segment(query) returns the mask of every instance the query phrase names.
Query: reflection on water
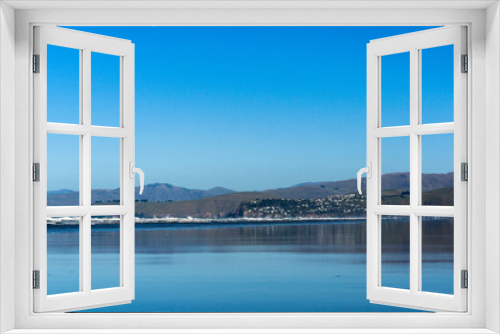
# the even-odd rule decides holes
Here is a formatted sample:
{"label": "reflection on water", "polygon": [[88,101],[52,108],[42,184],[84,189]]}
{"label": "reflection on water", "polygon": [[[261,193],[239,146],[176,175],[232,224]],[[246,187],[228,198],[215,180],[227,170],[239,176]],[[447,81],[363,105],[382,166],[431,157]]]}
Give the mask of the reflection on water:
{"label": "reflection on water", "polygon": [[[136,224],[136,299],[130,304],[90,310],[94,312],[384,312],[411,311],[406,309],[370,304],[366,297],[366,224],[364,220],[352,221],[270,224]],[[116,246],[117,225],[93,227],[93,233],[99,233],[96,254],[101,253],[103,257],[109,256],[109,250]],[[66,256],[65,250],[71,237],[70,233],[57,233],[60,227],[52,226],[48,237],[54,263]],[[444,260],[436,270],[439,277],[450,280],[448,267],[453,268],[452,256],[446,255],[450,250],[440,238],[432,238],[433,245],[442,245],[437,248],[431,248],[431,252],[436,252],[435,257]],[[383,233],[397,235],[402,225],[392,221],[384,225]],[[58,274],[53,285],[63,287],[67,278]],[[449,230],[446,222],[442,222],[436,234]],[[398,262],[388,263],[397,271]],[[398,247],[391,247],[391,251],[398,252]],[[427,252],[427,258],[432,259],[431,253]]]}
{"label": "reflection on water", "polygon": [[381,267],[381,285],[385,287],[404,289],[410,289],[410,223],[408,218],[404,219],[392,220],[383,218],[391,216],[382,216],[381,235],[382,244],[381,253],[382,262]]}

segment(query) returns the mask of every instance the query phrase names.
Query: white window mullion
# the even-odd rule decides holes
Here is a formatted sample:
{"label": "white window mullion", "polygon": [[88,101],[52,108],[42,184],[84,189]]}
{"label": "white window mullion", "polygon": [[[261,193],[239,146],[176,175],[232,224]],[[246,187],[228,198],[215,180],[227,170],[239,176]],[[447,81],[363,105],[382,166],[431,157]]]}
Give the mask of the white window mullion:
{"label": "white window mullion", "polygon": [[376,245],[377,245],[376,255],[378,260],[377,261],[377,276],[376,287],[378,287],[382,286],[382,215],[377,215],[375,220],[377,223],[377,241]]}
{"label": "white window mullion", "polygon": [[[80,177],[81,187],[80,195],[82,200],[82,205],[89,208],[91,204],[91,136],[89,132],[87,132],[81,137],[82,147],[80,161],[81,179]],[[87,128],[91,126],[91,51],[88,49],[83,49],[83,68],[81,72],[81,80],[82,88],[81,86],[82,109],[82,125]]]}
{"label": "white window mullion", "polygon": [[124,252],[126,251],[123,240],[125,235],[124,230],[125,225],[124,222],[124,216],[121,216],[119,226],[120,224],[120,286],[123,287],[125,282],[125,270],[124,272],[125,266],[125,259]]}
{"label": "white window mullion", "polygon": [[[410,208],[412,209],[419,205],[421,188],[420,177],[421,172],[420,163],[420,136],[414,133],[413,129],[419,124],[419,85],[420,81],[419,74],[419,50],[413,48],[410,52],[410,127],[412,130],[410,134]],[[420,282],[420,264],[421,255],[419,223],[419,217],[412,211],[410,215],[410,290],[413,294],[419,290]]]}
{"label": "white window mullion", "polygon": [[120,261],[121,265],[121,285],[129,291],[130,299],[134,299],[135,293],[133,288],[135,284],[135,263],[133,260],[135,257],[135,183],[133,171],[131,168],[135,167],[135,138],[134,134],[135,116],[134,110],[135,102],[135,96],[133,93],[135,89],[135,83],[133,79],[135,76],[134,62],[135,64],[134,45],[132,44],[132,51],[121,57],[120,63],[121,71],[121,76],[120,109],[121,125],[124,130],[129,132],[121,141],[121,148],[122,167],[121,171],[122,189],[122,196],[121,203],[127,212],[121,219],[121,257]]}
{"label": "white window mullion", "polygon": [[[120,205],[125,205],[127,201],[125,198],[128,189],[125,189],[127,185],[125,177],[128,171],[124,171],[124,165],[128,165],[125,159],[127,155],[125,151],[125,141],[122,137],[120,140],[120,188]],[[124,230],[126,227],[125,221],[126,223],[125,215],[121,215],[120,218],[120,266],[120,285],[121,287],[125,286],[125,270],[126,254],[125,240],[126,234]],[[126,127],[124,125],[127,118],[125,115],[124,110],[124,57],[120,57],[120,109],[119,122],[121,130]]]}
{"label": "white window mullion", "polygon": [[[415,123],[413,127],[413,135],[417,137],[416,142],[418,148],[417,151],[417,181],[418,192],[414,196],[416,199],[416,205],[412,205],[412,208],[419,208],[422,204],[422,134],[430,133],[432,127],[432,123],[430,127],[422,126],[422,50],[416,50],[416,82],[417,86],[416,87],[417,95],[415,109],[416,115],[411,116]],[[417,211],[413,209],[412,213],[416,220],[416,227],[412,232],[416,234],[417,245],[416,258],[417,263],[413,266],[417,271],[417,284],[412,288],[412,293],[420,293],[422,289],[422,245],[423,241],[422,216],[417,216]],[[452,122],[447,130],[451,129],[453,132],[453,124]],[[443,129],[442,124],[440,129]]]}
{"label": "white window mullion", "polygon": [[434,134],[441,134],[454,133],[454,123],[451,122],[449,123],[422,124],[412,126],[401,126],[378,128],[373,130],[373,134],[378,137],[383,138],[392,137],[409,136],[411,132],[419,135]]}
{"label": "white window mullion", "polygon": [[58,206],[48,207],[46,213],[46,217],[58,217],[79,216],[83,216],[90,213],[95,216],[116,215],[122,215],[130,212],[130,208],[123,205],[95,205],[93,206]]}
{"label": "white window mullion", "polygon": [[381,119],[379,114],[381,93],[379,88],[381,79],[380,74],[380,57],[372,53],[369,46],[367,52],[367,155],[367,166],[371,163],[372,173],[372,178],[366,181],[367,189],[367,283],[367,295],[369,299],[373,299],[372,294],[380,283],[381,272],[380,253],[380,243],[381,239],[380,235],[380,217],[374,210],[380,203],[380,183],[381,179],[379,174],[380,166],[380,138],[374,135],[374,131],[379,127]]}
{"label": "white window mullion", "polygon": [[74,135],[84,135],[89,132],[89,128],[85,126],[78,124],[72,124],[52,123],[47,123],[47,133],[61,134]]}
{"label": "white window mullion", "polygon": [[80,241],[80,247],[81,251],[80,255],[81,263],[80,267],[82,270],[80,273],[80,278],[82,281],[83,292],[90,293],[91,289],[91,218],[90,214],[86,214],[82,219],[83,227],[81,230]]}
{"label": "white window mullion", "polygon": [[[90,294],[91,288],[91,217],[90,211],[87,211],[82,220],[83,226],[82,232],[80,236],[81,248],[80,258],[82,271],[79,275],[83,281],[83,291]],[[82,150],[80,162],[81,178],[80,180],[81,184],[80,196],[82,200],[83,206],[90,209],[91,201],[91,134],[88,132],[80,137],[82,144]],[[81,115],[82,125],[88,129],[91,125],[91,52],[87,47],[83,51],[83,65],[81,71],[81,81],[82,113]]]}
{"label": "white window mullion", "polygon": [[84,252],[86,250],[84,246],[84,230],[85,226],[84,217],[80,215],[79,220],[79,231],[78,229],[79,237],[79,291],[81,292],[86,290],[86,287],[84,283],[87,279],[84,275],[85,271]]}
{"label": "white window mullion", "polygon": [[420,230],[420,220],[418,216],[413,213],[410,216],[410,289],[411,293],[415,293],[420,290],[421,282],[421,263]]}
{"label": "white window mullion", "polygon": [[399,126],[395,127],[390,127],[373,129],[373,135],[380,138],[395,137],[405,136],[409,136],[412,130],[410,126]]}
{"label": "white window mullion", "polygon": [[89,130],[93,136],[107,137],[122,138],[127,137],[130,133],[131,132],[127,129],[120,128],[116,128],[97,126],[90,126]]}
{"label": "white window mullion", "polygon": [[128,136],[130,131],[126,129],[100,126],[86,126],[78,124],[47,123],[47,133],[63,134],[74,135],[85,135],[89,133],[94,136],[106,137],[121,138]]}
{"label": "white window mullion", "polygon": [[[454,104],[455,108],[454,119],[455,128],[454,139],[454,164],[455,168],[454,181],[454,206],[455,210],[454,229],[454,251],[455,265],[454,272],[455,278],[454,285],[455,296],[460,296],[463,301],[463,308],[466,308],[467,289],[461,289],[461,270],[468,270],[467,257],[467,188],[468,182],[461,181],[461,163],[468,163],[467,148],[467,115],[466,111],[467,101],[467,75],[463,74],[458,68],[455,68]],[[465,27],[462,27],[455,43],[454,54],[455,63],[461,64],[461,55],[467,54],[467,48],[466,37],[467,31]],[[473,275],[473,273],[469,273],[469,281]],[[470,170],[471,166],[469,166],[469,175],[471,175]],[[470,64],[468,71],[471,71]],[[469,64],[473,63],[469,60]]]}
{"label": "white window mullion", "polygon": [[40,181],[33,184],[34,196],[34,232],[37,243],[35,244],[33,257],[35,266],[33,270],[39,270],[40,276],[39,289],[34,290],[34,304],[35,308],[40,308],[44,299],[47,295],[47,280],[43,278],[47,277],[47,219],[46,215],[47,199],[47,173],[46,169],[47,163],[47,131],[46,127],[47,113],[47,87],[45,83],[47,82],[47,49],[44,37],[39,30],[35,30],[34,35],[34,53],[40,56],[39,73],[33,77],[34,86],[33,90],[34,96],[34,104],[40,107],[34,111],[34,162],[40,164]]}
{"label": "white window mullion", "polygon": [[[85,123],[84,116],[84,108],[87,106],[84,98],[83,89],[85,83],[84,76],[84,63],[85,59],[83,50],[80,50],[79,59],[80,64],[79,77],[79,120],[79,124],[72,127],[69,134],[75,134],[79,135],[79,168],[79,205],[84,206],[84,170],[83,165],[85,148],[83,135],[87,132],[83,124]],[[87,289],[85,283],[87,279],[84,274],[85,272],[85,260],[84,253],[86,249],[84,246],[85,241],[84,237],[85,223],[84,216],[80,216],[79,219],[79,291],[81,292]],[[52,131],[55,133],[61,133],[61,130],[67,129],[69,125],[63,124],[53,124],[47,123],[47,132]]]}
{"label": "white window mullion", "polygon": [[[412,132],[419,135],[436,134],[442,134],[453,133],[454,131],[454,125],[453,121],[448,123],[423,124],[418,125],[412,128]],[[418,117],[421,118],[421,115]]]}
{"label": "white window mullion", "polygon": [[407,205],[402,206],[394,205],[374,205],[371,212],[381,215],[409,216],[412,213],[418,216],[448,217],[455,217],[454,207],[448,206],[420,206],[413,208]]}

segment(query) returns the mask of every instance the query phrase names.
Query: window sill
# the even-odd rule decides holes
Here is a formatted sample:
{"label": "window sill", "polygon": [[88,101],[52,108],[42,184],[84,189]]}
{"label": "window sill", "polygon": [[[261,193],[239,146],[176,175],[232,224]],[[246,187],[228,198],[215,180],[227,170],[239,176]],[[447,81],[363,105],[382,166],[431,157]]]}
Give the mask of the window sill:
{"label": "window sill", "polygon": [[300,334],[304,333],[311,334],[373,334],[377,333],[392,334],[447,334],[479,334],[496,333],[486,329],[423,329],[419,330],[411,329],[323,329],[233,329],[175,329],[139,330],[135,329],[123,330],[108,330],[74,329],[70,330],[66,329],[56,329],[52,330],[48,329],[25,329],[23,330],[12,330],[5,333],[6,334],[85,334],[162,334],[233,334],[241,333],[248,334],[252,333],[259,334]]}

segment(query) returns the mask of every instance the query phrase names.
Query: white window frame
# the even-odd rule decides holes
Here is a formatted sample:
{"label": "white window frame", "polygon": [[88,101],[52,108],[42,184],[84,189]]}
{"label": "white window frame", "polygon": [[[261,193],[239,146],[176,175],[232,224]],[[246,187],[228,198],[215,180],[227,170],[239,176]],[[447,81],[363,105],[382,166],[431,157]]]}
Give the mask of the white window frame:
{"label": "white window frame", "polygon": [[[135,206],[133,170],[134,160],[134,112],[134,45],[131,41],[57,27],[35,26],[34,31],[34,53],[39,56],[39,71],[33,76],[34,90],[34,162],[39,164],[39,181],[33,184],[34,200],[34,247],[33,258],[34,270],[38,270],[40,279],[38,289],[34,289],[34,312],[70,311],[127,303],[134,299],[135,229]],[[78,50],[80,70],[80,89],[79,124],[73,124],[47,122],[47,44]],[[43,222],[52,217],[70,217],[77,216],[79,220],[79,290],[74,292],[48,295],[47,256],[47,225]],[[80,197],[78,206],[47,206],[47,134],[61,134],[78,136],[80,153],[79,166]],[[102,289],[92,289],[91,279],[91,220],[93,215],[116,215],[120,217],[119,232],[119,286]],[[93,51],[119,57],[120,97],[120,106],[116,115],[119,119],[120,127],[92,126],[91,89],[92,74],[91,59]],[[120,180],[120,205],[91,205],[91,165],[92,138],[114,138],[119,140],[120,169],[116,170]]]}
{"label": "white window frame", "polygon": [[[415,329],[422,333],[488,333],[500,331],[500,263],[499,259],[500,231],[498,224],[500,217],[500,137],[499,132],[500,84],[500,14],[497,1],[438,1],[428,2],[408,1],[388,2],[383,1],[357,2],[338,1],[252,2],[222,3],[217,1],[180,3],[176,2],[90,1],[73,2],[27,1],[12,0],[0,3],[0,178],[2,185],[0,192],[0,331],[15,329],[14,333],[36,333],[43,329],[53,332],[69,333],[78,329],[88,329],[88,333],[110,333],[112,329],[127,329],[127,333],[154,332],[181,332],[181,328],[191,328],[195,332],[246,332],[377,333],[416,333]],[[430,25],[466,24],[469,29],[469,67],[468,120],[470,177],[468,195],[469,242],[467,246],[469,257],[468,313],[405,314],[342,313],[330,314],[320,313],[234,314],[33,314],[33,294],[31,289],[33,213],[31,171],[33,121],[32,116],[32,84],[31,67],[32,27],[37,24],[78,25],[367,25]],[[126,9],[135,6],[143,10]]]}
{"label": "white window frame", "polygon": [[[467,55],[466,26],[449,26],[373,40],[367,45],[367,160],[371,176],[367,178],[367,296],[370,302],[396,306],[403,306],[424,310],[442,310],[464,312],[466,308],[467,290],[461,287],[461,270],[467,270],[467,196],[467,182],[461,180],[461,163],[467,163],[467,134],[466,130],[467,100],[467,73],[462,73],[462,55]],[[453,295],[422,291],[422,220],[424,216],[431,217],[453,217],[454,244],[453,253]],[[453,122],[422,124],[422,71],[422,50],[447,45],[453,45],[453,54],[452,58],[454,102],[453,112],[454,116]],[[422,139],[424,135],[447,134],[453,134],[454,197],[454,206],[422,206]],[[382,263],[382,215],[405,216],[409,217],[409,289],[400,289],[383,286]],[[409,73],[410,81],[409,102],[409,125],[383,127],[383,114],[381,97],[383,70],[381,57],[409,52]],[[381,201],[382,197],[382,161],[383,139],[390,138],[409,138],[410,194],[409,205],[383,205]]]}

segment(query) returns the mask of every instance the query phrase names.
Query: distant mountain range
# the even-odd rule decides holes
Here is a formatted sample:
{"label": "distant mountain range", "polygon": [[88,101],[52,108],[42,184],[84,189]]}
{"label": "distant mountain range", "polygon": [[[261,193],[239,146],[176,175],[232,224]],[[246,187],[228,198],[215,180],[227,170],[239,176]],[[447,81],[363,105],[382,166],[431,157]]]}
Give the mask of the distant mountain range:
{"label": "distant mountain range", "polygon": [[[145,185],[143,195],[139,195],[139,187],[135,187],[135,196],[136,200],[144,200],[157,202],[194,200],[208,197],[227,194],[236,192],[232,190],[219,187],[206,190],[191,189],[179,187],[166,183],[157,183],[153,184]],[[47,198],[48,205],[75,205],[79,200],[79,193],[71,190],[62,190],[58,191],[48,191]],[[116,189],[93,189],[91,195],[92,203],[107,202],[117,201],[120,197],[120,188]]]}
{"label": "distant mountain range", "polygon": [[59,194],[65,194],[72,193],[75,191],[68,189],[59,189],[61,190],[48,191],[47,193],[48,195]]}
{"label": "distant mountain range", "polygon": [[[357,179],[348,179],[350,180],[326,182],[309,182],[286,188],[275,189],[271,189],[263,191],[265,193],[288,199],[316,199],[325,198],[332,195],[355,193],[357,192]],[[453,187],[453,172],[445,174],[422,174],[422,192],[427,192],[448,187]],[[395,189],[400,190],[409,190],[409,173],[389,173],[382,175],[381,181],[383,190]],[[366,178],[362,178],[362,189],[366,189]]]}
{"label": "distant mountain range", "polygon": [[[350,180],[327,182],[309,182],[286,188],[275,189],[271,189],[260,192],[244,193],[240,194],[253,194],[249,197],[273,198],[294,199],[321,199],[333,195],[357,193],[357,184],[356,179],[348,179]],[[136,187],[136,200],[144,200],[151,202],[186,201],[195,200],[211,197],[236,193],[234,190],[218,187],[206,190],[194,189],[179,187],[166,183],[157,183],[146,185],[142,196],[138,194],[140,188]],[[422,174],[422,191],[427,192],[448,187],[453,187],[453,173],[445,174]],[[382,189],[386,190],[391,189],[405,191],[409,189],[409,173],[390,173],[382,176]],[[49,191],[47,196],[48,205],[74,205],[78,203],[79,193],[66,189],[55,191]],[[120,189],[114,189],[110,190],[102,189],[94,189],[92,192],[92,203],[111,202],[119,200]],[[362,188],[365,189],[366,185],[366,180],[362,179]]]}

